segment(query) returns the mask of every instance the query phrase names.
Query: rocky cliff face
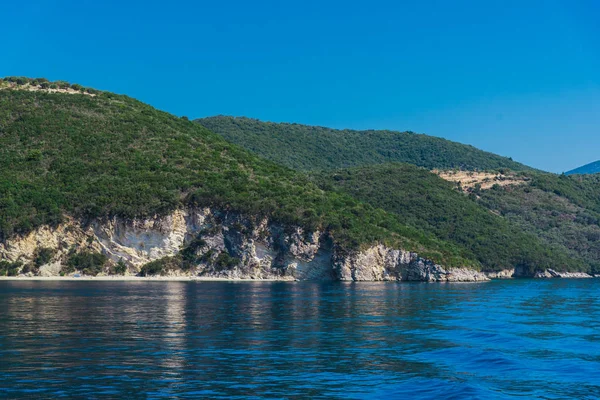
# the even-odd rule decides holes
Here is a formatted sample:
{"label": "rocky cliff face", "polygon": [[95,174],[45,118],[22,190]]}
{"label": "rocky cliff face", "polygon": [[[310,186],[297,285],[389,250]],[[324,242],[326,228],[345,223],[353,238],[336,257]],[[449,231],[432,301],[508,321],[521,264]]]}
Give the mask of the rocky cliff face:
{"label": "rocky cliff face", "polygon": [[338,279],[345,281],[426,281],[433,282],[448,281],[452,282],[465,281],[484,281],[489,279],[482,273],[465,268],[445,269],[441,266],[420,257],[415,253],[393,249],[380,245],[369,248],[365,251],[342,255],[338,254],[334,255],[333,268]]}
{"label": "rocky cliff face", "polygon": [[515,268],[513,269],[509,269],[496,272],[485,272],[486,276],[491,279],[499,279],[522,278],[592,278],[595,276],[582,272],[561,272],[550,269],[534,272],[533,274],[525,272],[522,268]]}
{"label": "rocky cliff face", "polygon": [[[285,227],[265,219],[257,221],[238,214],[204,208],[179,210],[167,216],[136,220],[110,219],[93,221],[87,224],[71,219],[56,228],[43,227],[25,236],[12,239],[0,244],[0,259],[12,262],[19,261],[26,265],[34,263],[41,249],[51,249],[52,258],[39,267],[38,275],[47,276],[59,275],[69,256],[82,252],[102,253],[109,259],[103,273],[109,273],[109,266],[119,263],[127,267],[127,274],[135,274],[148,263],[175,258],[159,272],[166,275],[183,275],[243,279],[378,281],[481,281],[489,279],[483,274],[469,269],[446,269],[413,253],[378,245],[363,251],[346,251],[338,247],[328,234],[321,232],[308,232],[299,227]],[[188,260],[184,270],[173,266],[184,259]]]}

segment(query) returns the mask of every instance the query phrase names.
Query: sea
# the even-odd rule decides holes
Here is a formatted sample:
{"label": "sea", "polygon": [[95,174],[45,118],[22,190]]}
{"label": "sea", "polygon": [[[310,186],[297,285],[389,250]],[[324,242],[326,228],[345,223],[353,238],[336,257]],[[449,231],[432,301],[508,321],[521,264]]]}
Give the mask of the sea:
{"label": "sea", "polygon": [[0,281],[0,398],[69,398],[310,399],[531,399],[600,399],[600,279],[524,279],[471,283],[214,282],[108,281]]}

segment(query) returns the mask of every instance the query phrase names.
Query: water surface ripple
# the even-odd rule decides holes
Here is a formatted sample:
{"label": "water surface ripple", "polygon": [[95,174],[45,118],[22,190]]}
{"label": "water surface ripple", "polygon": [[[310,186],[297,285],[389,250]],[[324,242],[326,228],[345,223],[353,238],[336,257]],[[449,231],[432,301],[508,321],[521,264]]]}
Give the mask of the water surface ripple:
{"label": "water surface ripple", "polygon": [[600,398],[600,280],[503,280],[476,284],[216,282],[86,282],[0,281],[0,398],[50,398],[73,397],[96,398],[394,398]]}

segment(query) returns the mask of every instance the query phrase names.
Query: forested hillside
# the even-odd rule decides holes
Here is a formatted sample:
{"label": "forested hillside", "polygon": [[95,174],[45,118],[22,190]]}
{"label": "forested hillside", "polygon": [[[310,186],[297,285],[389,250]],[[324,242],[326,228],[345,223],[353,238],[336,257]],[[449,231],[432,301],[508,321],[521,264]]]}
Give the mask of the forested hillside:
{"label": "forested hillside", "polygon": [[382,211],[342,193],[323,191],[303,175],[260,158],[191,121],[162,112],[129,97],[63,85],[63,93],[47,93],[37,81],[33,88],[28,80],[21,80],[0,89],[0,240],[29,231],[44,224],[57,225],[67,215],[87,219],[109,216],[135,217],[165,214],[183,204],[212,206],[257,216],[268,216],[282,223],[329,231],[339,244],[351,248],[379,242],[414,251],[446,265],[478,266],[477,261],[464,256],[462,249],[438,239],[427,232],[407,226],[396,215]]}
{"label": "forested hillside", "polygon": [[[552,265],[560,269],[575,270],[588,269],[582,257],[574,256],[564,247],[550,240],[543,243],[536,237],[537,231],[533,229],[528,234],[518,226],[480,206],[475,194],[469,196],[456,190],[455,184],[447,181],[424,169],[406,164],[386,164],[374,166],[339,170],[315,175],[315,179],[323,188],[340,190],[368,203],[399,215],[404,222],[417,228],[432,232],[439,238],[453,243],[467,250],[470,256],[477,259],[487,270],[506,269],[517,266],[521,266],[531,271],[545,268]],[[491,208],[492,193],[486,192],[481,202]],[[502,193],[504,189],[497,187],[493,194]],[[508,193],[522,189],[510,188]]]}
{"label": "forested hillside", "polygon": [[[340,246],[350,249],[381,243],[413,251],[447,266],[468,266],[492,270],[520,267],[531,272],[545,269],[598,271],[600,267],[600,179],[598,175],[568,177],[536,172],[510,160],[455,143],[422,135],[384,131],[342,131],[291,124],[265,124],[255,120],[220,117],[202,120],[203,125],[235,127],[235,142],[248,146],[249,151],[226,141],[222,130],[217,135],[199,124],[157,110],[132,98],[60,82],[12,78],[0,83],[0,241],[45,225],[58,225],[67,215],[86,220],[111,216],[131,218],[166,214],[183,205],[211,206],[258,217],[267,216],[280,223],[329,232]],[[428,171],[432,168],[445,168],[521,170],[519,185],[486,185],[465,189]],[[416,164],[388,163],[399,158]],[[259,154],[281,163],[260,159]],[[350,164],[362,167],[339,168]]]}
{"label": "forested hillside", "polygon": [[439,138],[410,132],[399,132],[383,130],[358,131],[354,130],[341,130],[297,124],[264,122],[254,119],[238,117],[216,116],[195,121],[228,140],[256,153],[260,156],[297,170],[310,171],[378,164],[389,162],[404,162],[430,169],[444,169],[459,168],[469,170],[485,170],[507,168],[516,171],[531,169],[527,166],[497,155],[479,150],[473,147]]}
{"label": "forested hillside", "polygon": [[496,187],[480,193],[479,203],[502,216],[521,229],[538,237],[544,242],[561,249],[575,259],[580,259],[595,273],[600,273],[600,175],[578,176],[569,176],[537,173],[530,174],[531,180],[527,185]]}
{"label": "forested hillside", "polygon": [[[262,156],[301,171],[310,171],[321,186],[346,193],[374,206],[398,214],[407,224],[433,233],[441,240],[452,242],[490,269],[519,266],[536,269],[551,265],[555,268],[600,271],[600,186],[597,176],[569,177],[539,172],[508,159],[456,143],[423,135],[385,131],[350,131],[300,125],[267,123],[251,119],[220,116],[197,121],[204,126]],[[520,171],[519,185],[505,185],[502,181],[497,184],[482,182],[465,193],[452,182],[445,183],[428,170]],[[391,162],[403,161],[423,169]]]}

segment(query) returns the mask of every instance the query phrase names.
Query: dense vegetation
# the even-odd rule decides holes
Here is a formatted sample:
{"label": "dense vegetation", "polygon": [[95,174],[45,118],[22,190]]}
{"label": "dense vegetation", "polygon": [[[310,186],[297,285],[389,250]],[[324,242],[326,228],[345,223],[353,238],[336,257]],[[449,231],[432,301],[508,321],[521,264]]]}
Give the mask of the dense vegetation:
{"label": "dense vegetation", "polygon": [[315,175],[323,188],[341,190],[373,205],[398,214],[405,223],[432,233],[438,238],[452,242],[468,251],[468,256],[477,259],[486,270],[497,270],[520,266],[530,271],[551,267],[563,270],[579,270],[587,268],[580,258],[570,258],[564,248],[557,248],[549,243],[545,245],[532,234],[528,234],[503,218],[493,214],[473,200],[474,196],[468,196],[456,190],[454,184],[446,181],[424,169],[406,164],[387,164],[383,165],[340,170]]}
{"label": "dense vegetation", "polygon": [[596,162],[591,163],[575,169],[565,173],[568,175],[581,174],[593,174],[600,173],[600,161],[596,161]]}
{"label": "dense vegetation", "polygon": [[531,175],[532,180],[529,185],[498,188],[481,192],[479,201],[481,205],[496,212],[521,229],[536,236],[546,243],[560,249],[574,259],[581,260],[595,273],[600,273],[600,175],[578,176],[570,176],[536,173]]}
{"label": "dense vegetation", "polygon": [[10,262],[5,260],[0,260],[0,276],[17,276],[20,270],[23,265],[20,261],[13,262]]}
{"label": "dense vegetation", "polygon": [[[167,213],[183,204],[214,206],[258,216],[267,215],[285,224],[298,224],[308,228],[329,230],[339,244],[350,249],[376,242],[381,242],[415,251],[446,265],[478,265],[477,261],[466,258],[462,249],[404,224],[397,216],[356,200],[344,193],[323,191],[306,177],[286,168],[264,160],[210,132],[199,124],[157,110],[131,98],[104,92],[88,95],[0,89],[0,241],[14,234],[25,233],[40,225],[61,223],[65,214],[88,219],[116,215],[128,218]],[[98,272],[98,260],[88,258],[74,260],[73,268]],[[230,260],[218,259],[217,263],[226,263]]]}
{"label": "dense vegetation", "polygon": [[[380,242],[414,251],[449,266],[464,265],[492,270],[520,266],[530,270],[549,268],[600,272],[600,175],[559,176],[537,172],[508,159],[459,144],[422,135],[384,131],[342,131],[291,124],[270,124],[244,118],[217,117],[201,120],[202,124],[216,130],[220,136],[193,122],[164,113],[131,98],[45,79],[9,78],[0,82],[0,241],[44,224],[57,225],[67,215],[88,219],[117,215],[127,218],[165,214],[182,205],[212,206],[259,217],[268,216],[283,223],[330,231],[338,243],[349,249]],[[454,185],[421,168],[405,164],[385,162],[402,160],[427,168],[502,169],[511,168],[529,176],[525,184],[476,191],[469,196],[456,190]],[[143,267],[142,274],[150,275],[205,262],[217,271],[240,262],[225,253],[203,255],[206,259],[198,260],[194,246],[203,245],[194,241],[177,256],[153,262]],[[83,252],[69,255],[63,273],[78,271],[92,275],[108,271],[109,266],[101,254]],[[14,275],[22,268],[33,273],[55,256],[51,250],[41,248],[31,264],[0,262],[0,275]],[[277,165],[224,140],[222,136],[282,165]],[[114,273],[123,273],[127,268],[122,262],[109,268]],[[309,176],[286,167],[313,171]],[[47,93],[56,87],[72,93]]]}
{"label": "dense vegetation", "polygon": [[230,142],[238,144],[260,156],[297,170],[320,170],[379,164],[390,162],[404,162],[430,169],[445,169],[458,168],[470,170],[483,170],[507,168],[517,171],[531,169],[510,159],[482,151],[473,147],[439,138],[410,132],[337,130],[328,128],[296,124],[263,122],[255,119],[219,116],[195,120],[210,130],[221,135]]}
{"label": "dense vegetation", "polygon": [[107,265],[108,259],[104,254],[93,252],[84,251],[84,252],[70,254],[68,258],[65,266],[61,269],[61,273],[68,274],[77,271],[79,271],[86,275],[95,276],[104,271],[104,270]]}
{"label": "dense vegetation", "polygon": [[[347,193],[367,203],[397,214],[408,225],[433,234],[440,240],[448,241],[461,248],[464,256],[477,259],[487,270],[520,265],[530,270],[549,267],[561,270],[583,270],[600,271],[600,187],[598,175],[585,177],[567,177],[535,171],[511,160],[456,143],[423,135],[385,131],[350,131],[290,124],[267,123],[251,119],[220,116],[198,120],[200,124],[260,155],[300,171],[313,171],[321,187]],[[429,169],[514,170],[527,175],[527,183],[516,186],[494,186],[492,190],[476,190],[468,197],[453,189],[453,185],[424,170],[405,165],[389,164],[390,161],[402,161]]]}

